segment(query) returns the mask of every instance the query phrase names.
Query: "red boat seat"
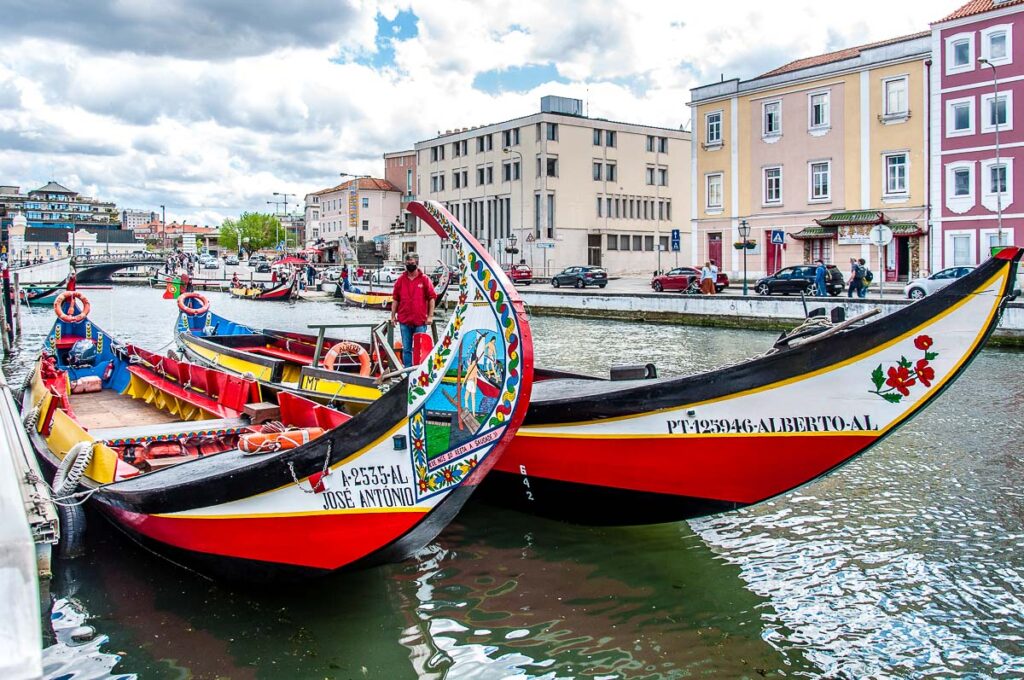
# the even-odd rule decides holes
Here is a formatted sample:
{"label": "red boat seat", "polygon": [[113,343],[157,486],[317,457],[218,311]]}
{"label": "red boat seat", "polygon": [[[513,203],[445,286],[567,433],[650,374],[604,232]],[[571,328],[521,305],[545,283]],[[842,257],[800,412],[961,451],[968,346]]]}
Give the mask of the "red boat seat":
{"label": "red boat seat", "polygon": [[65,335],[55,342],[57,349],[69,349],[78,341],[85,339],[83,336],[73,336]]}
{"label": "red boat seat", "polygon": [[310,365],[313,357],[273,347],[262,346],[248,350],[256,354],[282,359],[300,365]]}
{"label": "red boat seat", "polygon": [[302,397],[286,392],[282,392],[277,395],[281,421],[287,425],[298,427],[320,427],[326,429],[332,429],[350,420],[350,416]]}
{"label": "red boat seat", "polygon": [[219,417],[238,417],[240,409],[229,410],[211,398],[190,391],[144,367],[137,365],[128,367],[129,372],[152,384],[168,394]]}

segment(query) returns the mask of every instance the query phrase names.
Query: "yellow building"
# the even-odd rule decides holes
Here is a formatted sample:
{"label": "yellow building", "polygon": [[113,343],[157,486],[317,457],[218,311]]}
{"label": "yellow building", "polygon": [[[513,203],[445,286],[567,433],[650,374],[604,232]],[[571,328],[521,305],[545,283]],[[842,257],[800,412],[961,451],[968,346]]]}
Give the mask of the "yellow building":
{"label": "yellow building", "polygon": [[[694,264],[715,258],[723,269],[741,277],[745,251],[749,278],[820,258],[847,271],[849,257],[865,258],[879,279],[883,270],[887,280],[905,280],[927,269],[928,78],[931,51],[930,34],[926,32],[794,61],[749,80],[725,80],[690,90],[694,136],[691,160],[691,251]],[[868,244],[868,232],[874,223],[888,223],[896,236],[883,253],[884,266],[878,266],[877,248]],[[749,225],[753,247],[741,248],[740,224]]]}

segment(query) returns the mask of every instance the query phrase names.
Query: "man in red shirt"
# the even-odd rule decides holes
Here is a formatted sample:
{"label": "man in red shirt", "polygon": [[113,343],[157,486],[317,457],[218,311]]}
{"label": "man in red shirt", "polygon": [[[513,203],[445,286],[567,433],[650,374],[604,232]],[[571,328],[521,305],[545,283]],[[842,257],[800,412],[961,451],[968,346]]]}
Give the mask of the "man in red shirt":
{"label": "man in red shirt", "polygon": [[433,318],[436,295],[430,278],[418,268],[419,257],[415,252],[406,253],[405,262],[406,272],[395,282],[392,295],[391,321],[398,324],[401,332],[402,346],[402,360],[405,368],[411,366],[413,361],[413,337],[415,333],[427,332],[427,321]]}

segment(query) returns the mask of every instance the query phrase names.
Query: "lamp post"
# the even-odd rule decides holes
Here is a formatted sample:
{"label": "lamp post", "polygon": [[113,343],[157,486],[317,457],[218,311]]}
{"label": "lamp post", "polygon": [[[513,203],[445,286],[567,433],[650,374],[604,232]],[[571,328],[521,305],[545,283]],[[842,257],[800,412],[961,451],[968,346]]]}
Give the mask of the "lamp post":
{"label": "lamp post", "polygon": [[997,246],[1003,246],[1002,213],[1001,197],[1008,177],[1000,162],[999,103],[998,80],[995,65],[985,58],[979,58],[978,63],[988,67],[992,70],[993,86],[992,117],[994,122],[995,142],[996,170],[998,181],[996,196],[997,214]]}
{"label": "lamp post", "polygon": [[[509,154],[518,155],[520,172],[519,174],[520,196],[520,226],[519,224],[520,237],[524,246],[528,242],[525,235],[524,212],[523,185],[523,173],[524,165],[523,156],[521,152],[514,150],[509,147],[503,147],[503,153]],[[533,248],[531,246],[531,260],[530,265],[533,269]],[[510,180],[515,179],[511,168],[510,168]]]}
{"label": "lamp post", "polygon": [[508,240],[510,245],[509,249],[510,257],[509,270],[511,271],[515,263],[514,260],[516,253],[516,249],[517,241],[516,237],[513,233]]}
{"label": "lamp post", "polygon": [[[269,205],[275,205],[274,216],[278,217],[280,209],[282,202],[278,201],[267,201],[266,203]],[[274,247],[276,251],[278,245],[280,241],[278,227],[280,223],[278,220],[278,223],[275,227],[275,240]],[[277,192],[274,193],[277,195]]]}
{"label": "lamp post", "polygon": [[161,218],[161,248],[166,249],[166,220],[165,205],[160,205],[162,217]]}
{"label": "lamp post", "polygon": [[747,244],[751,229],[746,219],[744,219],[739,222],[738,230],[743,246],[743,270],[744,274],[743,287],[743,295],[748,296],[747,265]]}
{"label": "lamp post", "polygon": [[[297,196],[293,193],[276,192],[272,192],[274,196],[280,196],[283,198],[284,210],[284,215],[290,218],[288,210],[288,198]],[[287,229],[286,231],[286,238],[287,236]],[[284,245],[287,246],[287,243]]]}

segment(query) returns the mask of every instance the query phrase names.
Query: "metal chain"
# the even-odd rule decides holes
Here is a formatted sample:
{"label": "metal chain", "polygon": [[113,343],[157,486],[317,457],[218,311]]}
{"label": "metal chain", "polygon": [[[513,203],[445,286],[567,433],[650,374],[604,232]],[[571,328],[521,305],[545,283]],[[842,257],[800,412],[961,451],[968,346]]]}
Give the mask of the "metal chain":
{"label": "metal chain", "polygon": [[[327,450],[321,471],[321,479],[328,474],[329,466],[333,451],[333,440],[328,439]],[[315,494],[312,483],[309,490],[302,487],[295,472],[293,461],[287,461],[287,465],[294,483],[303,493],[310,494]]]}

